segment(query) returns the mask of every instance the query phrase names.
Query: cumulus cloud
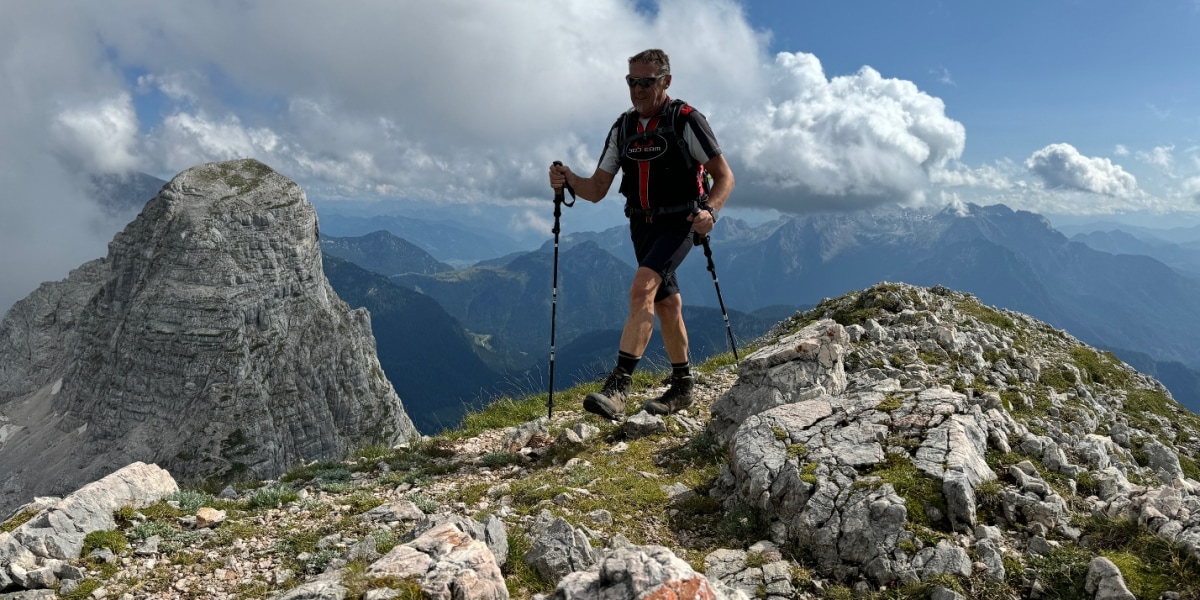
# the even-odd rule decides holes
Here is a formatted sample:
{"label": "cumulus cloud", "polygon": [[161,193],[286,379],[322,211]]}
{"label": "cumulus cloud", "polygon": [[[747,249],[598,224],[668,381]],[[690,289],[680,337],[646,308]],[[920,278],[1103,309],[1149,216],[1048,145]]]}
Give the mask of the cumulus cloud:
{"label": "cumulus cloud", "polygon": [[1076,190],[1117,197],[1127,197],[1135,195],[1138,191],[1136,179],[1122,168],[1106,158],[1082,156],[1071,144],[1059,143],[1049,145],[1033,153],[1025,162],[1025,166],[1034,174],[1038,176],[1047,187]]}
{"label": "cumulus cloud", "polygon": [[817,208],[860,208],[890,202],[923,201],[931,173],[941,171],[961,154],[965,144],[965,127],[946,116],[944,102],[919,90],[912,82],[884,77],[869,66],[852,75],[827,78],[817,57],[810,54],[779,53],[768,70],[771,80],[763,102],[747,102],[731,120],[724,134],[734,163],[749,176],[745,180],[759,206],[786,211],[799,211]]}
{"label": "cumulus cloud", "polygon": [[137,155],[138,120],[129,93],[121,93],[114,97],[100,99],[96,102],[64,109],[55,116],[51,128],[51,133],[57,142],[60,154],[68,163],[82,171],[99,174],[127,172],[138,167],[140,162]]}

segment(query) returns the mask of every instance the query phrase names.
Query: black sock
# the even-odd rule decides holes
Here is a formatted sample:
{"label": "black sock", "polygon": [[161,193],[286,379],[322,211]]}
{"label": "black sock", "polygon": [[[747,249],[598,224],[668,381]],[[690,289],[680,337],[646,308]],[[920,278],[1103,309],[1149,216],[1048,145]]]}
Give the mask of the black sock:
{"label": "black sock", "polygon": [[691,377],[689,360],[681,363],[672,363],[672,376],[677,379]]}
{"label": "black sock", "polygon": [[641,356],[635,356],[619,350],[617,362],[617,368],[627,374],[633,375],[632,374],[641,358]]}

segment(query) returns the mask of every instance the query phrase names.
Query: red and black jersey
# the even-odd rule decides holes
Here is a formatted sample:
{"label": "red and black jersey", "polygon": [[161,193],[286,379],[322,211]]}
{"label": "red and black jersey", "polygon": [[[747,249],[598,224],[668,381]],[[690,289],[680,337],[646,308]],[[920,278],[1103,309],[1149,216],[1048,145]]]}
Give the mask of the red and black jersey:
{"label": "red and black jersey", "polygon": [[613,174],[620,168],[622,179],[619,190],[626,198],[626,207],[643,211],[684,205],[697,201],[705,192],[703,178],[703,164],[720,154],[721,150],[706,119],[701,113],[682,101],[667,99],[658,115],[644,120],[632,109],[619,117],[610,131],[605,150],[601,157],[599,168]]}

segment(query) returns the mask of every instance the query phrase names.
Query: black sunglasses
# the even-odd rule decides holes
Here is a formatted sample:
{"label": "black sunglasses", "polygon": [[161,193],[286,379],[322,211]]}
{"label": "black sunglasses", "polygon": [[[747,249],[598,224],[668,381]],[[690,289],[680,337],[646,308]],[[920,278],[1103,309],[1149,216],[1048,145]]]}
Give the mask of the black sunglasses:
{"label": "black sunglasses", "polygon": [[653,77],[645,77],[637,78],[627,75],[625,78],[629,87],[639,86],[643,88],[649,88],[666,75],[661,75]]}

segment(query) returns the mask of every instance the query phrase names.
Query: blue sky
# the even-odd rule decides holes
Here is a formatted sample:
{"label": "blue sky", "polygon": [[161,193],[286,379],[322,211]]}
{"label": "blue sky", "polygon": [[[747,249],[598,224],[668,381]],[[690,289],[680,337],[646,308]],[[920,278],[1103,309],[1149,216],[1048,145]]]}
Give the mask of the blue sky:
{"label": "blue sky", "polygon": [[[403,214],[437,208],[486,221],[514,236],[544,236],[549,229],[546,165],[558,158],[585,174],[594,168],[607,127],[630,104],[623,77],[628,55],[659,46],[672,56],[672,92],[706,113],[738,178],[729,212],[751,216],[898,205],[936,209],[965,202],[995,204],[1076,219],[1147,219],[1186,225],[1200,222],[1200,5],[1197,0],[964,2],[739,2],[732,0],[325,1],[301,0],[162,2],[151,0],[10,0],[0,6],[0,309],[106,250],[106,244],[132,215],[109,215],[86,199],[86,175],[136,171],[167,178],[197,163],[245,157],[258,158],[301,184],[318,207],[360,206]],[[621,222],[621,202],[614,192],[604,203],[576,208],[567,227],[596,230]]]}

